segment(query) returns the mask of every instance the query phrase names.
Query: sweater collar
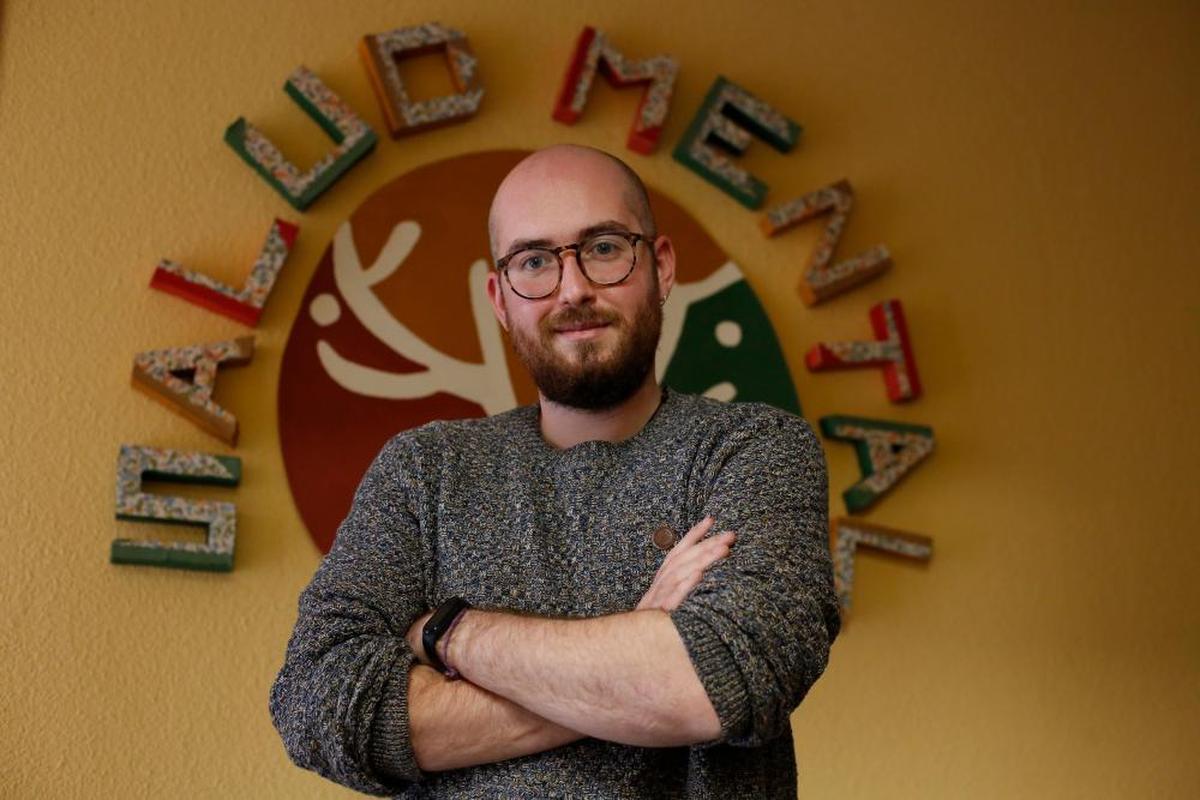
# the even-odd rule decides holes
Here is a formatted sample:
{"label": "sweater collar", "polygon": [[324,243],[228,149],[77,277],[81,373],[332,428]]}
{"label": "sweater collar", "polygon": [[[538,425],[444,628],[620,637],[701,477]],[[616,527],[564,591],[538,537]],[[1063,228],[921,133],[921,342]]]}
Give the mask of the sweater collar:
{"label": "sweater collar", "polygon": [[662,436],[663,432],[670,427],[669,420],[677,415],[684,397],[664,385],[659,406],[640,431],[625,439],[613,442],[602,440],[587,440],[567,448],[555,448],[543,438],[540,427],[540,407],[536,403],[522,408],[522,432],[527,442],[544,455],[552,458],[572,456],[578,453],[629,453],[652,447]]}

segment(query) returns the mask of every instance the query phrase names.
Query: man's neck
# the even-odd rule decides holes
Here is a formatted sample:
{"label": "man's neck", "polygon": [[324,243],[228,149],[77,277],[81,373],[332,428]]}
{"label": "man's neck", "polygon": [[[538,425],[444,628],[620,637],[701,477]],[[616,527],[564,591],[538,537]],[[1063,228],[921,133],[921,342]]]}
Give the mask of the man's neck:
{"label": "man's neck", "polygon": [[597,411],[587,410],[557,404],[539,395],[541,413],[540,426],[543,438],[554,447],[564,449],[586,441],[602,441],[617,442],[631,437],[640,432],[657,410],[662,398],[662,391],[651,373],[639,389],[623,403],[610,409]]}

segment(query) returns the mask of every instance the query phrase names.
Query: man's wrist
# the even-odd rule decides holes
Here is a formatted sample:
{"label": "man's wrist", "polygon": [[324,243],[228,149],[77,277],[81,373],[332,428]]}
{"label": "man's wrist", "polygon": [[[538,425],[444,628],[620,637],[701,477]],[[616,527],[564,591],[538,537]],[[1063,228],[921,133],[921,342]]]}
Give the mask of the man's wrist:
{"label": "man's wrist", "polygon": [[469,606],[457,617],[452,636],[444,637],[439,643],[439,655],[446,666],[452,666],[459,677],[469,680],[471,644],[481,626],[489,624],[489,618],[497,617],[497,612],[484,610]]}
{"label": "man's wrist", "polygon": [[450,678],[457,678],[459,674],[443,660],[441,646],[445,638],[460,620],[465,610],[471,606],[461,597],[451,597],[440,604],[425,623],[421,631],[421,645],[431,665]]}

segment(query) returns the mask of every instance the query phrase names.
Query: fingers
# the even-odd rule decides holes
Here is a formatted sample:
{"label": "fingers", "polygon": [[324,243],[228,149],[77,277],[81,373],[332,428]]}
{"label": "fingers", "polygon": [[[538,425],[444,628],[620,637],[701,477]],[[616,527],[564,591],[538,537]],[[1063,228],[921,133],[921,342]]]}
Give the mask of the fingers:
{"label": "fingers", "polygon": [[729,556],[737,534],[727,531],[716,535],[693,547],[679,557],[675,563],[671,565],[670,572],[681,584],[685,583],[689,584],[689,590],[695,586],[706,571],[718,561]]}
{"label": "fingers", "polygon": [[675,548],[690,546],[701,540],[715,524],[715,519],[711,516],[706,516],[691,528],[680,541],[676,543]]}
{"label": "fingers", "polygon": [[710,517],[700,522],[674,547],[661,564],[649,589],[637,608],[657,608],[668,611],[678,607],[701,581],[705,572],[721,559],[728,556],[736,539],[736,534],[731,531],[722,532],[703,540],[698,540],[713,524]]}
{"label": "fingers", "polygon": [[703,578],[705,572],[718,561],[728,556],[736,540],[736,533],[727,530],[709,536],[716,522],[711,515],[703,518],[690,529],[669,551],[657,571],[650,587],[636,608],[657,608],[668,611],[673,610],[687,597]]}
{"label": "fingers", "polygon": [[717,537],[704,538],[712,529],[715,524],[713,516],[706,516],[690,529],[670,550],[664,563],[676,561],[689,555],[698,547],[702,547],[706,543],[710,542]]}
{"label": "fingers", "polygon": [[699,563],[709,564],[722,557],[726,556],[736,540],[736,534],[731,531],[724,531],[690,546],[683,546],[682,540],[667,557],[673,562],[672,567],[684,568]]}

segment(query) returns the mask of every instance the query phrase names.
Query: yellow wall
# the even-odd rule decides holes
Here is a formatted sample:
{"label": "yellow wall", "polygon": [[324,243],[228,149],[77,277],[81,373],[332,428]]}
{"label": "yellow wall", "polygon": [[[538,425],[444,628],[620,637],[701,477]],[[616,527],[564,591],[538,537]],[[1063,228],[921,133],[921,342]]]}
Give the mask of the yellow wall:
{"label": "yellow wall", "polygon": [[[267,717],[266,698],[295,615],[295,599],[319,559],[288,496],[276,435],[275,392],[283,343],[309,276],[336,226],[371,190],[412,167],[459,152],[575,140],[620,151],[637,94],[599,87],[583,123],[569,130],[548,117],[572,40],[587,21],[609,30],[630,56],[672,51],[683,65],[665,142],[674,145],[716,73],[738,81],[806,125],[802,146],[786,157],[757,142],[745,163],[769,181],[774,203],[847,175],[860,193],[844,244],[848,253],[885,241],[897,258],[891,274],[826,306],[807,310],[792,291],[810,233],[766,241],[754,216],[674,162],[667,151],[631,159],[650,181],[685,205],[741,263],[779,331],[809,418],[844,412],[933,424],[940,450],[868,518],[935,537],[936,557],[930,568],[860,557],[855,615],[834,648],[830,670],[795,717],[802,794],[812,797],[1185,797],[1200,783],[1200,649],[1197,472],[1200,311],[1196,224],[1200,198],[1200,13],[1192,2],[861,3],[431,2],[217,3],[20,2],[0,13],[0,239],[4,456],[0,487],[5,549],[0,571],[0,793],[7,797],[345,797],[345,792],[289,765]],[[115,450],[121,441],[224,452],[222,445],[127,386],[135,351],[235,336],[240,326],[146,287],[154,263],[165,255],[239,284],[272,216],[296,215],[221,142],[224,126],[243,113],[306,159],[321,153],[326,141],[279,89],[294,65],[307,63],[381,132],[383,123],[354,50],[360,35],[431,19],[464,28],[480,57],[488,94],[475,121],[380,147],[301,219],[301,239],[267,308],[253,365],[221,374],[219,395],[243,420],[244,485],[205,494],[236,499],[241,513],[236,571],[219,575],[108,565],[109,540],[144,530],[112,519]],[[893,295],[905,301],[927,394],[912,406],[888,405],[876,371],[809,375],[802,354],[814,340],[864,337],[869,305]],[[857,476],[851,447],[828,443],[834,496]]]}

